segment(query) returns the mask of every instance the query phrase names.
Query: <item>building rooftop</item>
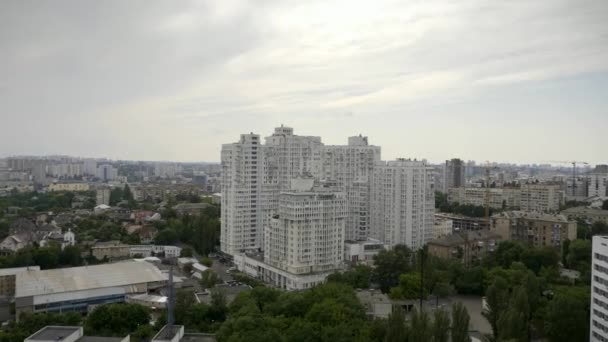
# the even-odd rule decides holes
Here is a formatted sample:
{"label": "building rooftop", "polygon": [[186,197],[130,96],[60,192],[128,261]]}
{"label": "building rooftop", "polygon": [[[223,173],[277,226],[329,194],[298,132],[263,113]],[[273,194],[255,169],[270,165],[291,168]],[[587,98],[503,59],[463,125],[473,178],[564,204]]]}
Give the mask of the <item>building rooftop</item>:
{"label": "building rooftop", "polygon": [[8,268],[0,269],[0,276],[13,275],[17,274],[18,273],[30,270],[34,271],[38,271],[40,270],[40,266],[27,266],[29,267],[24,267]]}
{"label": "building rooftop", "polygon": [[57,269],[38,271],[29,271],[18,273],[16,279],[16,298],[46,294],[58,293],[116,286],[122,286],[141,283],[162,281],[166,280],[164,276],[157,267],[149,263],[144,263],[131,261],[117,263]]}
{"label": "building rooftop", "polygon": [[204,209],[210,206],[210,204],[206,203],[180,203],[182,204],[178,204],[173,207],[174,210],[187,210],[200,209]]}
{"label": "building rooftop", "polygon": [[165,325],[152,339],[152,341],[170,341],[177,335],[182,335],[179,337],[183,336],[183,331],[184,327],[180,325],[176,325],[168,326],[170,325]]}
{"label": "building rooftop", "polygon": [[473,217],[457,214],[451,213],[438,212],[434,213],[435,218],[459,219],[475,221],[479,221],[481,222],[485,221],[485,218]]}
{"label": "building rooftop", "polygon": [[62,341],[66,338],[73,335],[80,336],[82,327],[66,326],[46,326],[35,333],[26,339],[26,341]]}
{"label": "building rooftop", "polygon": [[499,213],[495,214],[491,217],[496,218],[522,218],[536,220],[540,220],[558,222],[569,222],[568,218],[562,214],[552,214],[534,211],[533,212],[521,211],[506,211]]}
{"label": "building rooftop", "polygon": [[565,215],[589,215],[601,217],[608,217],[608,210],[604,210],[595,208],[589,208],[582,206],[578,207],[574,207],[563,210],[561,213]]}
{"label": "building rooftop", "polygon": [[485,230],[480,230],[476,231],[466,231],[458,233],[445,236],[441,238],[432,240],[428,242],[430,244],[439,245],[441,246],[452,247],[464,244],[465,238],[466,236],[470,242],[481,240],[490,239],[500,239],[501,235]]}
{"label": "building rooftop", "polygon": [[126,338],[120,337],[106,337],[88,336],[84,336],[79,339],[75,341],[78,342],[121,342]]}

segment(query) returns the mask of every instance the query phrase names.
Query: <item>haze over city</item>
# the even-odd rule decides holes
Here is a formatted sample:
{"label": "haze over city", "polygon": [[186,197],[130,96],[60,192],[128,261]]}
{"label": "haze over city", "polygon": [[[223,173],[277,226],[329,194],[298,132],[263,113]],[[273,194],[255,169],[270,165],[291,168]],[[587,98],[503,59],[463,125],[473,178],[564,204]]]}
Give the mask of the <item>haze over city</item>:
{"label": "haze over city", "polygon": [[55,1],[51,2],[3,1],[0,5],[0,117],[1,121],[0,156],[57,154],[142,160],[219,161],[219,144],[235,141],[241,133],[253,132],[265,136],[282,123],[294,128],[297,135],[320,135],[325,144],[345,144],[348,136],[359,134],[368,135],[371,144],[382,146],[382,158],[410,157],[441,161],[457,156],[466,160],[538,163],[548,160],[583,160],[593,164],[606,162],[604,135],[608,122],[608,2],[607,1],[520,1],[498,2],[472,1],[304,1],[177,1]]}

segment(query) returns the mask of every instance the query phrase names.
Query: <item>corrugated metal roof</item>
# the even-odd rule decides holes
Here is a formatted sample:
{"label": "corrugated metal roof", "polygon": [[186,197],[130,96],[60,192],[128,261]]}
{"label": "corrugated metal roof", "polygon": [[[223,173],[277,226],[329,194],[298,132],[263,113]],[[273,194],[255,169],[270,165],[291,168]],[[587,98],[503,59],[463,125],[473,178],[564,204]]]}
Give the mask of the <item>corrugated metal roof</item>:
{"label": "corrugated metal roof", "polygon": [[164,276],[156,266],[146,262],[144,263],[132,261],[118,263],[58,269],[38,271],[29,271],[18,273],[16,279],[16,298],[46,294],[51,294],[100,288],[160,281],[166,280]]}
{"label": "corrugated metal roof", "polygon": [[11,275],[16,275],[17,273],[24,272],[30,270],[34,271],[38,271],[40,270],[40,266],[31,266],[27,267],[22,267],[10,268],[0,269],[0,276]]}

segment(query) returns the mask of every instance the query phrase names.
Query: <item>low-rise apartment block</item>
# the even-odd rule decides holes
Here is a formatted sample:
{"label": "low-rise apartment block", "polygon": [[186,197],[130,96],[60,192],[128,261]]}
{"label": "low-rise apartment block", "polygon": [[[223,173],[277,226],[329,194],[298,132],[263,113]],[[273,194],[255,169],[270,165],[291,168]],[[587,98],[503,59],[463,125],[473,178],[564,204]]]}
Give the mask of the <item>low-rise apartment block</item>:
{"label": "low-rise apartment block", "polygon": [[582,219],[589,222],[595,222],[599,221],[603,222],[608,223],[608,210],[604,210],[595,208],[589,208],[581,206],[582,207],[577,207],[569,208],[560,212],[564,215],[571,219]]}
{"label": "low-rise apartment block", "polygon": [[559,211],[560,205],[564,203],[565,199],[565,196],[560,184],[523,184],[521,187],[520,206],[521,210],[528,211],[550,212],[554,213]]}
{"label": "low-rise apartment block", "polygon": [[433,239],[437,239],[444,236],[451,235],[453,232],[454,227],[453,222],[451,219],[442,217],[443,218],[438,218],[436,215],[435,217],[433,229]]}
{"label": "low-rise apartment block", "polygon": [[489,188],[491,189],[472,187],[460,187],[458,188],[448,188],[448,201],[451,203],[455,203],[479,206],[485,206],[486,193],[489,193],[489,203],[491,208],[499,209],[504,208],[518,208],[520,205],[520,188]]}
{"label": "low-rise apartment block", "polygon": [[348,240],[344,242],[345,252],[344,261],[349,262],[354,264],[358,264],[373,265],[374,261],[374,257],[382,250],[385,250],[386,248],[383,242],[374,239],[368,238],[367,240],[361,241],[352,241]]}
{"label": "low-rise apartment block", "polygon": [[428,254],[445,259],[453,259],[462,260],[466,265],[477,262],[484,258],[489,253],[494,252],[501,239],[501,235],[485,230],[478,231],[467,231],[445,236],[439,239],[431,240],[428,244]]}
{"label": "low-rise apartment block", "polygon": [[140,256],[141,257],[157,256],[163,253],[165,258],[175,258],[180,257],[181,252],[181,248],[176,246],[150,245],[129,245],[130,251],[130,257]]}
{"label": "low-rise apartment block", "polygon": [[473,217],[455,214],[447,213],[435,213],[434,216],[435,222],[446,220],[452,221],[452,232],[467,231],[472,231],[476,230],[489,229],[488,225],[485,218]]}
{"label": "low-rise apartment block", "polygon": [[577,230],[577,226],[576,222],[568,220],[566,216],[559,214],[552,214],[537,212],[513,211],[509,211],[496,214],[492,216],[491,221],[492,231],[500,235],[503,240],[509,240],[525,242],[536,247],[550,246],[555,247],[561,247],[563,241],[576,239]]}
{"label": "low-rise apartment block", "polygon": [[88,191],[90,187],[89,188],[89,184],[85,183],[53,183],[49,185],[49,191],[68,191],[75,192]]}

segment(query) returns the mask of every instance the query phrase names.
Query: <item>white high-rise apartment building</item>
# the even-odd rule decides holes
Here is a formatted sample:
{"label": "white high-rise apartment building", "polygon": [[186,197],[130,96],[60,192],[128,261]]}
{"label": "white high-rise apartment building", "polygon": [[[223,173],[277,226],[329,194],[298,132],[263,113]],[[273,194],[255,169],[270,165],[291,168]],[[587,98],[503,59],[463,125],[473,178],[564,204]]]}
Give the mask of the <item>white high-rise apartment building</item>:
{"label": "white high-rise apartment building", "polygon": [[293,134],[293,128],[281,126],[275,129],[273,135],[265,138],[264,153],[264,184],[273,185],[278,185],[280,190],[289,190],[291,183],[291,179],[302,176],[311,176],[317,178],[321,177],[322,167],[323,144],[320,137],[314,136],[299,136]]}
{"label": "white high-rise apartment building", "polygon": [[590,341],[595,342],[608,342],[608,236],[594,236],[592,247],[592,263],[590,321]]}
{"label": "white high-rise apartment building", "polygon": [[381,147],[369,145],[367,138],[360,135],[348,138],[348,145],[325,146],[323,157],[323,180],[333,182],[342,187],[346,195],[348,211],[345,234],[346,240],[364,240],[369,237],[370,229],[370,180],[375,164],[381,161]]}
{"label": "white high-rise apartment building", "polygon": [[433,168],[424,161],[399,159],[395,161],[381,162],[375,165],[372,179],[371,208],[371,237],[383,241],[388,246],[393,246],[397,244],[404,244],[414,249],[420,248],[433,237],[434,211],[434,197]]}
{"label": "white high-rise apartment building", "polygon": [[[319,136],[295,136],[292,128],[282,126],[275,129],[273,134],[265,139],[265,144],[261,144],[259,136],[252,133],[243,135],[238,143],[222,145],[222,210],[221,251],[233,255],[246,251],[259,250],[267,251],[265,229],[276,224],[272,217],[280,213],[281,192],[291,191],[291,180],[298,178],[313,178],[317,184],[331,185],[345,196],[347,212],[344,236],[345,240],[366,240],[375,229],[376,237],[384,241],[385,230],[390,237],[388,244],[405,243],[416,249],[432,236],[434,202],[433,183],[431,170],[425,162],[408,161],[380,162],[381,147],[369,145],[366,137],[360,135],[348,138],[348,145],[324,146]],[[390,202],[396,191],[382,182],[373,183],[373,178],[378,170],[388,176],[396,169],[412,176],[407,185],[399,179],[391,180],[398,191],[405,193],[412,190],[406,201],[399,200],[397,204],[409,209],[403,212],[398,221],[384,221],[381,216],[391,213],[378,205],[376,225],[372,220],[372,198],[375,193],[377,201]]]}
{"label": "white high-rise apartment building", "polygon": [[262,248],[261,244],[263,233],[262,220],[260,211],[261,205],[260,200],[263,175],[262,174],[263,166],[261,157],[260,135],[252,134],[242,134],[239,141],[235,143],[223,145],[221,153],[222,174],[221,178],[222,190],[221,210],[222,212],[220,245],[223,252],[233,255],[241,251]]}
{"label": "white high-rise apartment building", "polygon": [[267,264],[293,274],[305,274],[317,272],[326,272],[338,269],[341,265],[343,260],[345,222],[347,215],[347,209],[345,195],[330,188],[314,187],[314,178],[292,179],[292,189],[279,195],[279,206],[278,211],[271,219],[265,230],[265,242],[266,246],[264,260]]}

